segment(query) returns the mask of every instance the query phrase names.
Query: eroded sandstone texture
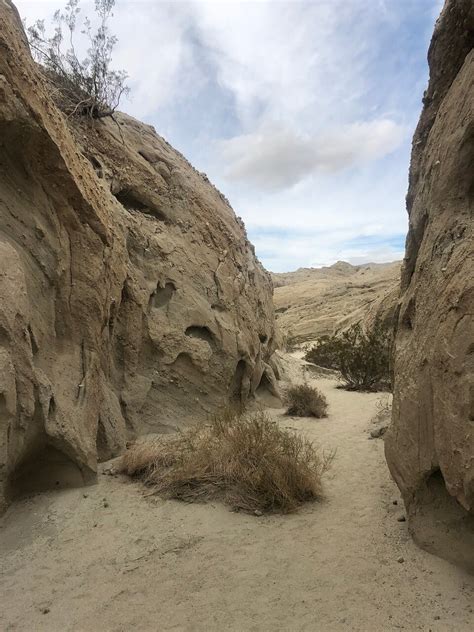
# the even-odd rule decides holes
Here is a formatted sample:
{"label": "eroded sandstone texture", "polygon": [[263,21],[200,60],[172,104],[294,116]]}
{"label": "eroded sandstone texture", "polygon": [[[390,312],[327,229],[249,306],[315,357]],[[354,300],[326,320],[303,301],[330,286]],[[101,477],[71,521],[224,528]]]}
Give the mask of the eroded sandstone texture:
{"label": "eroded sandstone texture", "polygon": [[53,104],[43,80],[29,54],[18,15],[9,0],[0,0],[0,504],[17,493],[53,485],[75,485],[94,480],[97,462],[121,452],[128,438],[140,433],[165,431],[205,415],[230,398],[245,401],[259,389],[273,390],[274,376],[269,364],[274,345],[272,281],[256,259],[243,227],[222,195],[151,128],[125,115],[117,115],[118,122],[68,123]]}
{"label": "eroded sandstone texture", "polygon": [[430,80],[420,121],[414,136],[408,197],[409,227],[401,286],[401,299],[396,336],[394,404],[392,426],[386,440],[386,455],[390,469],[403,494],[413,535],[423,547],[474,570],[474,130],[474,3],[470,0],[448,0],[437,24],[429,52]]}

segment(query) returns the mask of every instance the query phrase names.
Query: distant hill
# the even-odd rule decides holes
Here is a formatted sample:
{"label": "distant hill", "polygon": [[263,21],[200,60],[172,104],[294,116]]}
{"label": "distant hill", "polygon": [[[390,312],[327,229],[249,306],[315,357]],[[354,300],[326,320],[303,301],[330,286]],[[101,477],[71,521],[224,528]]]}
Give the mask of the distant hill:
{"label": "distant hill", "polygon": [[371,263],[355,266],[343,261],[339,261],[331,266],[319,268],[301,268],[293,272],[283,273],[272,273],[274,285],[274,300],[277,322],[282,332],[291,342],[299,344],[313,340],[322,334],[330,334],[355,322],[373,318],[381,308],[383,313],[395,304],[400,276],[401,261],[381,264]]}

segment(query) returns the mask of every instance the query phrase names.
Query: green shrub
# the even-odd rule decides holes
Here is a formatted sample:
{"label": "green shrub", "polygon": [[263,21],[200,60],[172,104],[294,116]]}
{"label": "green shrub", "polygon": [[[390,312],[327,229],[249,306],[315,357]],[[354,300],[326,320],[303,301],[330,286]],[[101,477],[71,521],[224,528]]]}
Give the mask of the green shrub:
{"label": "green shrub", "polygon": [[327,409],[328,405],[325,396],[316,388],[305,384],[301,384],[290,387],[286,393],[287,413],[289,415],[303,417],[311,417],[321,418],[327,416]]}
{"label": "green shrub", "polygon": [[211,500],[221,500],[236,508],[251,512],[273,512],[288,513],[298,508],[302,503],[320,498],[322,494],[321,477],[330,465],[334,454],[321,455],[309,440],[288,430],[281,428],[262,411],[244,414],[229,409],[214,417],[208,425],[196,426],[172,435],[163,435],[152,439],[139,441],[132,445],[122,458],[121,471],[133,477],[139,477],[159,495],[191,502],[201,502]]}
{"label": "green shrub", "polygon": [[305,355],[305,359],[321,367],[335,370],[339,370],[339,360],[340,338],[336,336],[322,335],[324,336],[319,337],[315,345],[308,350]]}
{"label": "green shrub", "polygon": [[367,391],[384,390],[390,387],[390,357],[392,338],[389,328],[378,319],[366,334],[359,323],[352,326],[346,331],[338,335],[320,338],[316,343],[306,354],[305,359],[315,364],[338,370],[341,374],[345,389]]}

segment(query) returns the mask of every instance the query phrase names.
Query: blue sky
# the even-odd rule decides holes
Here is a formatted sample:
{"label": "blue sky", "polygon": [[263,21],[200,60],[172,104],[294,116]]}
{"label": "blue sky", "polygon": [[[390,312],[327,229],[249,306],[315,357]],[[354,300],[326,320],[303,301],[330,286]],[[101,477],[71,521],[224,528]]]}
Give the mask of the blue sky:
{"label": "blue sky", "polygon": [[[115,59],[117,67],[128,70],[132,96],[121,108],[149,123],[220,188],[243,219],[260,259],[269,270],[284,271],[304,266],[328,265],[342,259],[355,263],[401,259],[407,225],[405,201],[411,139],[421,108],[421,98],[427,83],[426,53],[435,21],[442,7],[442,0],[330,0],[175,2],[117,0],[112,28],[119,38]],[[19,0],[16,5],[28,22],[46,17],[64,3],[51,0]],[[91,13],[92,3],[83,1],[83,14]]]}

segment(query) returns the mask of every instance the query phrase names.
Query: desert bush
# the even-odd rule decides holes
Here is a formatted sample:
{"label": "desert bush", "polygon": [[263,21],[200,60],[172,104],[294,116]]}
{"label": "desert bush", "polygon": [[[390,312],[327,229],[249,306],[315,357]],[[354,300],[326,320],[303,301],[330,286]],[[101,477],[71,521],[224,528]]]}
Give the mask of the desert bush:
{"label": "desert bush", "polygon": [[327,416],[327,409],[328,405],[325,397],[318,389],[307,384],[298,384],[290,387],[286,393],[287,414],[293,416],[322,418]]}
{"label": "desert bush", "polygon": [[79,0],[68,0],[64,12],[56,11],[53,18],[53,34],[48,37],[44,20],[39,20],[26,30],[33,57],[42,67],[53,88],[52,95],[59,107],[69,115],[86,115],[94,119],[112,116],[118,106],[123,95],[129,91],[125,84],[127,76],[125,72],[111,69],[112,53],[118,39],[110,33],[108,25],[116,0],[95,0],[95,9],[98,19],[98,28],[94,30],[89,18],[85,18],[81,32],[87,43],[87,54],[82,60],[78,57],[75,38],[78,26]]}
{"label": "desert bush", "polygon": [[341,334],[320,339],[306,354],[305,359],[316,364],[338,370],[341,374],[345,389],[354,390],[382,390],[390,388],[390,356],[392,340],[390,329],[378,319],[369,331],[365,333],[359,322]]}
{"label": "desert bush", "polygon": [[324,368],[338,370],[339,366],[340,337],[335,336],[323,335],[317,339],[316,343],[312,347],[308,349],[305,355],[306,360]]}
{"label": "desert bush", "polygon": [[235,508],[250,512],[276,512],[287,513],[293,511],[304,502],[320,498],[322,494],[321,477],[329,466],[333,455],[323,455],[306,439],[288,430],[281,428],[263,412],[241,413],[227,410],[212,418],[208,425],[190,428],[176,434],[157,437],[153,440],[136,442],[123,456],[121,470],[132,477],[139,477],[159,495],[191,502],[219,499]]}

